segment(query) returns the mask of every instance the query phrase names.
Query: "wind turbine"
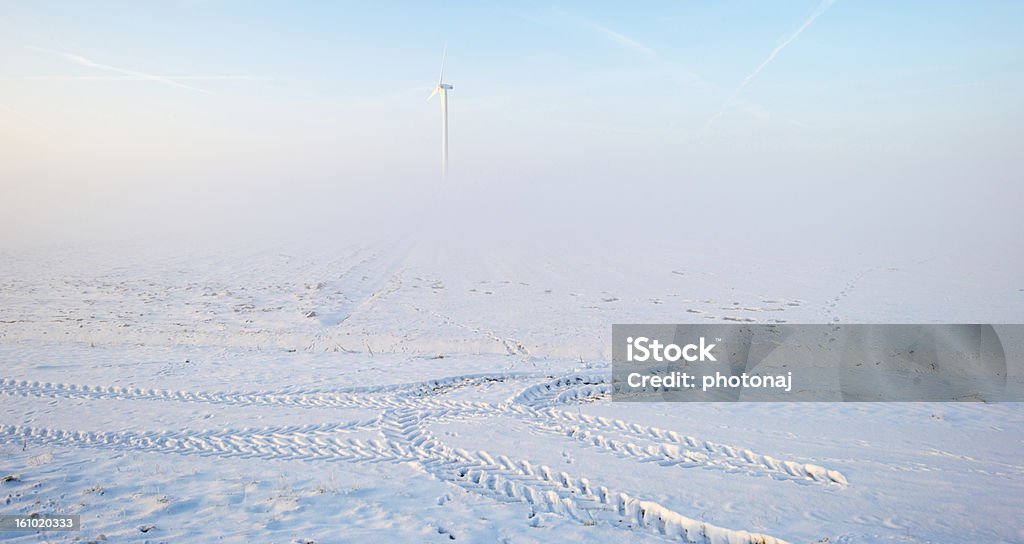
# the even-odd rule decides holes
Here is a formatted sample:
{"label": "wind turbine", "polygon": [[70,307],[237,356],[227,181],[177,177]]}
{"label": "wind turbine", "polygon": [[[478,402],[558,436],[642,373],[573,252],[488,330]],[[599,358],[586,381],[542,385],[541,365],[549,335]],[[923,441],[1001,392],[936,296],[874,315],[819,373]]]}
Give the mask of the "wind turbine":
{"label": "wind turbine", "polygon": [[443,82],[443,78],[446,56],[446,45],[443,51],[441,69],[438,83],[429,97],[428,101],[436,95],[440,93],[442,124],[442,176],[446,178],[448,167],[448,109],[447,92],[454,87]]}

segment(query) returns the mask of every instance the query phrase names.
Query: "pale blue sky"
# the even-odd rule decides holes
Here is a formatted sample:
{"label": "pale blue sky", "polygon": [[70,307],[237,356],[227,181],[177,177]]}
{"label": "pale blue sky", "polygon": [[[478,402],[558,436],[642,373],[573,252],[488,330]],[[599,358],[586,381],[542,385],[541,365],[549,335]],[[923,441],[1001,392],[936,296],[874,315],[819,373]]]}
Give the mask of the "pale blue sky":
{"label": "pale blue sky", "polygon": [[984,198],[985,210],[967,213],[979,222],[1012,213],[1021,202],[1019,150],[1024,99],[1024,2],[888,2],[803,0],[779,2],[378,2],[260,2],[226,1],[66,2],[0,0],[0,205],[8,238],[105,224],[98,211],[150,217],[164,213],[170,201],[196,217],[281,204],[325,214],[319,197],[375,199],[438,179],[438,104],[425,101],[436,79],[442,46],[448,44],[447,80],[452,84],[452,176],[480,195],[569,207],[589,199],[600,213],[615,210],[624,188],[681,198],[731,198],[748,212],[766,200],[780,216],[799,212],[793,201],[810,199],[814,209],[894,204],[890,216],[915,200],[914,222],[937,226],[969,198]]}

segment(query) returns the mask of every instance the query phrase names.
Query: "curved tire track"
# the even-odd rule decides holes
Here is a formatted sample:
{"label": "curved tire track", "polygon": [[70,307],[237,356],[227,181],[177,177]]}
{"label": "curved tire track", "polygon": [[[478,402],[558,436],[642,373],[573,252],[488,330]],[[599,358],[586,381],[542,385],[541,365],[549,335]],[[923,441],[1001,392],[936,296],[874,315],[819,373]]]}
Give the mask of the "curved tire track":
{"label": "curved tire track", "polygon": [[[278,392],[199,392],[84,385],[0,379],[0,395],[99,400],[145,400],[263,406],[366,408],[381,410],[378,418],[335,423],[217,431],[131,432],[86,432],[0,424],[0,439],[107,449],[145,451],[176,454],[282,460],[416,463],[436,478],[501,501],[527,503],[534,513],[553,513],[588,524],[603,523],[616,527],[640,530],[681,542],[782,543],[771,536],[725,529],[693,519],[655,503],[610,490],[588,480],[519,459],[478,451],[472,452],[448,446],[430,432],[427,424],[501,416],[518,418],[537,429],[638,462],[649,462],[668,467],[699,467],[813,482],[848,485],[842,473],[819,466],[778,459],[747,450],[681,435],[673,431],[609,418],[577,414],[554,407],[571,402],[587,402],[607,395],[607,375],[571,375],[528,386],[507,401],[497,404],[445,399],[444,393],[493,382],[537,378],[538,374],[499,373],[456,376],[406,384],[338,390],[321,389]],[[369,440],[342,436],[353,431],[378,431],[382,438]]]}

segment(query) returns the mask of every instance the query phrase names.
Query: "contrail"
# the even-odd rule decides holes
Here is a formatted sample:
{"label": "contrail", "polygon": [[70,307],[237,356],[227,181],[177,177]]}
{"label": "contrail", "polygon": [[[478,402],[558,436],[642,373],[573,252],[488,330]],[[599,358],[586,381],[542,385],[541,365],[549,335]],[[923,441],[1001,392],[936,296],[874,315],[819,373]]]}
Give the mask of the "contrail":
{"label": "contrail", "polygon": [[[0,78],[3,81],[121,81],[144,81],[152,79],[148,77],[123,75],[123,76],[108,75],[85,76],[72,76],[52,75],[50,76],[34,76],[12,77]],[[258,76],[236,75],[187,75],[185,76],[161,76],[165,79],[176,81],[195,81],[199,80],[206,81],[261,81],[265,78]]]}
{"label": "contrail", "polygon": [[154,82],[207,94],[215,94],[207,90],[182,83],[171,78],[146,73],[112,66],[99,63],[80,55],[30,46],[30,49],[41,52],[62,57],[83,66],[115,72],[140,79]]}
{"label": "contrail", "polygon": [[604,34],[612,40],[624,46],[633,50],[649,56],[655,56],[656,52],[649,47],[623,34],[597,23],[589,21],[585,23],[592,28]]}
{"label": "contrail", "polygon": [[709,119],[705,127],[705,130],[709,129],[713,124],[725,111],[737,97],[744,87],[758,75],[787,45],[793,41],[833,4],[835,0],[822,0],[815,10],[794,33],[789,36],[775,48],[771,52],[750,74],[746,76],[723,104],[716,114]]}
{"label": "contrail", "polygon": [[651,57],[656,56],[657,52],[653,49],[631,37],[607,27],[599,23],[578,16],[556,7],[551,9],[551,12],[561,18],[582,26],[587,27],[602,34],[606,37],[622,46]]}

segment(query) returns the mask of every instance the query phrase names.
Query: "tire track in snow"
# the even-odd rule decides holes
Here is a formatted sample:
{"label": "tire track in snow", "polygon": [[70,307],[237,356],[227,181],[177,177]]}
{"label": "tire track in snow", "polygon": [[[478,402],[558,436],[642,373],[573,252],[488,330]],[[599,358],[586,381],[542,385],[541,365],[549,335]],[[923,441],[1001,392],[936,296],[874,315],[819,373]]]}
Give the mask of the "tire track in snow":
{"label": "tire track in snow", "polygon": [[216,392],[188,391],[131,387],[86,385],[2,379],[0,383],[0,394],[27,397],[82,399],[95,400],[147,400],[234,405],[238,406],[261,405],[277,405],[295,407],[326,408],[384,408],[395,405],[399,402],[363,394],[329,393]]}
{"label": "tire track in snow", "polygon": [[[401,287],[402,266],[410,249],[404,246],[400,246],[390,253],[375,253],[367,256],[340,275],[339,280],[325,284],[332,291],[340,293],[345,300],[339,304],[328,300],[321,304],[318,313],[322,315],[319,320],[321,325],[329,327],[340,325],[357,313],[366,309]],[[387,278],[383,282],[376,278]]]}
{"label": "tire track in snow", "polygon": [[[504,373],[455,376],[412,383],[341,390],[321,389],[281,392],[200,392],[83,385],[0,379],[0,394],[50,398],[146,400],[264,406],[367,408],[381,410],[378,418],[340,423],[270,427],[222,431],[96,432],[0,425],[0,439],[108,449],[146,451],[176,454],[280,460],[374,462],[412,462],[438,479],[500,501],[527,503],[534,514],[552,513],[587,524],[600,523],[631,530],[641,530],[676,541],[763,543],[783,542],[768,536],[720,528],[685,516],[659,504],[617,492],[563,472],[555,473],[549,467],[480,450],[473,452],[450,447],[428,430],[428,424],[502,416],[519,418],[531,426],[636,462],[649,462],[668,467],[744,470],[744,474],[845,485],[847,480],[840,473],[818,466],[777,459],[745,449],[697,439],[664,429],[619,420],[573,413],[554,407],[563,403],[597,398],[608,393],[606,375],[574,375],[527,386],[509,400],[498,404],[445,399],[443,393],[496,381],[535,379],[540,375]],[[369,440],[342,436],[353,431],[378,431],[382,438]]]}
{"label": "tire track in snow", "polygon": [[[809,480],[824,483],[849,484],[843,474],[817,465],[779,459],[746,449],[698,439],[655,427],[643,426],[621,420],[585,415],[552,408],[535,409],[531,404],[545,405],[559,396],[556,390],[582,383],[597,387],[602,376],[571,376],[528,387],[509,402],[496,405],[439,399],[427,395],[477,384],[515,378],[490,375],[472,375],[430,380],[418,383],[366,388],[360,393],[292,392],[288,393],[198,392],[34,382],[0,379],[0,394],[31,397],[103,400],[150,400],[238,405],[281,406],[312,408],[355,408],[383,410],[412,407],[428,418],[439,421],[499,415],[515,416],[538,429],[563,435],[568,438],[623,456],[664,465],[726,469],[756,469],[781,479]],[[642,446],[628,440],[620,442],[606,432],[655,442],[654,446]]]}
{"label": "tire track in snow", "polygon": [[[559,514],[582,523],[591,524],[600,521],[615,527],[639,529],[676,541],[699,542],[780,543],[785,542],[766,535],[724,529],[686,517],[657,503],[642,500],[595,485],[585,478],[575,478],[564,472],[555,473],[546,465],[533,465],[526,460],[514,461],[506,456],[495,456],[485,451],[470,452],[446,446],[422,425],[428,421],[445,419],[438,413],[409,408],[386,411],[381,418],[382,432],[389,441],[406,443],[412,447],[431,453],[431,459],[422,463],[424,468],[434,476],[499,500],[524,502],[530,505],[533,515],[539,512]],[[678,449],[664,444],[660,450],[646,453],[661,454],[673,462],[660,464],[680,464],[693,458],[697,465],[706,459],[685,451],[681,456]],[[555,411],[537,412],[520,405],[514,412],[541,416],[559,414]],[[460,403],[463,413],[491,407],[483,403]],[[624,449],[636,449],[636,445],[626,444]],[[792,476],[807,477],[803,472]]]}
{"label": "tire track in snow", "polygon": [[[555,422],[550,429],[560,432],[573,439],[623,455],[667,465],[692,466],[714,466],[718,464],[728,468],[754,468],[772,473],[776,477],[848,485],[848,481],[842,473],[817,465],[784,460],[756,453],[748,449],[730,446],[679,434],[674,431],[604,417],[579,414],[550,407],[551,404],[561,404],[565,400],[605,391],[601,386],[610,387],[606,375],[572,375],[529,387],[509,401],[515,405],[534,408],[532,415],[539,413],[541,417]],[[600,434],[600,430],[656,442],[655,446],[644,447],[630,442],[622,442]],[[680,446],[690,450],[681,452]]]}
{"label": "tire track in snow", "polygon": [[603,374],[573,374],[573,375],[558,377],[549,381],[529,386],[516,395],[509,399],[509,403],[527,405],[533,407],[546,406],[557,403],[560,396],[566,389],[581,386],[604,386],[608,384],[607,376]]}
{"label": "tire track in snow", "polygon": [[[784,460],[756,453],[750,450],[697,439],[655,427],[646,427],[617,420],[552,410],[545,413],[552,419],[572,422],[566,425],[553,424],[550,429],[583,443],[643,462],[654,462],[663,466],[668,466],[716,468],[725,470],[746,469],[749,476],[768,475],[778,479],[806,480],[828,484],[849,485],[843,473],[817,465]],[[644,446],[628,441],[621,441],[586,428],[588,426],[655,441],[654,445]]]}
{"label": "tire track in snow", "polygon": [[421,417],[407,411],[390,411],[382,417],[382,426],[391,437],[380,440],[341,439],[331,435],[342,426],[306,426],[303,432],[284,434],[269,429],[198,433],[178,432],[77,432],[59,429],[0,425],[0,437],[17,441],[23,440],[50,445],[208,456],[313,461],[386,462],[415,462],[440,479],[500,501],[528,503],[533,512],[553,513],[584,523],[604,522],[614,527],[641,530],[676,541],[711,543],[723,542],[745,544],[787,544],[781,540],[766,535],[726,529],[684,516],[652,501],[646,501],[593,484],[587,479],[574,477],[564,472],[555,473],[549,467],[481,451],[471,452],[445,446],[420,427]]}
{"label": "tire track in snow", "polygon": [[162,431],[133,432],[129,431],[109,432],[86,432],[0,424],[0,437],[16,441],[30,441],[43,444],[69,446],[207,456],[273,459],[334,460],[378,461],[387,460],[405,460],[413,458],[401,445],[374,440],[368,441],[353,438],[343,439],[334,434],[345,429],[344,425],[326,426],[322,429],[286,434],[275,432],[274,428],[216,432]]}
{"label": "tire track in snow", "polygon": [[151,400],[234,405],[238,406],[257,405],[261,406],[272,405],[318,408],[330,407],[373,408],[382,409],[399,406],[405,401],[403,397],[425,397],[485,383],[534,378],[535,374],[507,374],[476,374],[434,379],[414,383],[350,388],[339,390],[321,389],[280,392],[201,392],[133,387],[89,385],[19,380],[0,378],[0,394],[5,395],[46,398],[50,397],[98,400]]}

